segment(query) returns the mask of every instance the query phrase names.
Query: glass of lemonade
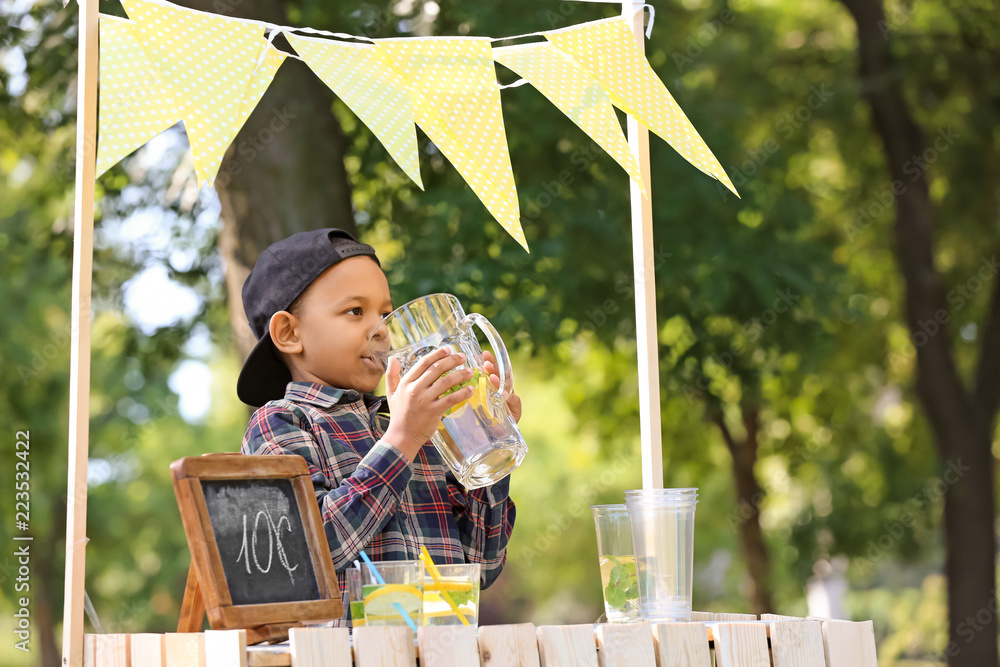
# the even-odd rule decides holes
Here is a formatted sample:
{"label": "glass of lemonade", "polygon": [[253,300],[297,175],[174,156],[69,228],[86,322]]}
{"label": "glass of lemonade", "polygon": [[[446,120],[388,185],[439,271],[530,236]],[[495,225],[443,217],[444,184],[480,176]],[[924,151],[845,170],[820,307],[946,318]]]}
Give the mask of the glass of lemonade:
{"label": "glass of lemonade", "polygon": [[602,590],[604,599],[605,615],[608,623],[621,623],[641,620],[637,579],[631,529],[628,511],[625,504],[591,506],[594,515],[597,538]]}
{"label": "glass of lemonade", "polygon": [[416,626],[422,625],[424,573],[423,563],[417,559],[408,561],[387,561],[375,562],[374,566],[385,583],[380,583],[369,565],[361,565],[362,583],[362,595],[364,622],[365,626],[388,626],[409,625],[403,615],[407,615]]}
{"label": "glass of lemonade", "polygon": [[455,610],[457,608],[471,626],[477,626],[480,585],[480,563],[469,564],[444,564],[435,566],[439,576],[435,578],[427,567],[424,572],[423,625],[462,625],[461,620]]}

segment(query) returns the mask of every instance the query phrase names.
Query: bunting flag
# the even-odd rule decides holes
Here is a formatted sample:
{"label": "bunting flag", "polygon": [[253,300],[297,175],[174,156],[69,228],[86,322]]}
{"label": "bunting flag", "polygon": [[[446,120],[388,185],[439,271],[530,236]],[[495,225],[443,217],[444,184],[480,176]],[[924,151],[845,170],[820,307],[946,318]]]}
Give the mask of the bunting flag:
{"label": "bunting flag", "polygon": [[490,42],[485,38],[418,38],[379,40],[377,46],[407,82],[417,123],[455,167],[503,228],[527,250],[527,245],[520,223],[517,195],[511,167]]}
{"label": "bunting flag", "polygon": [[[664,139],[689,162],[740,196],[718,161],[644,57],[624,18],[607,19],[544,33],[546,42],[491,49],[490,38],[437,37],[377,40],[372,45],[294,35],[295,29],[190,10],[163,0],[121,0],[131,20],[102,15],[100,21],[98,175],[176,122],[184,121],[199,184],[213,183],[228,148],[263,96],[287,55],[264,38],[264,28],[284,33],[300,57],[374,133],[400,167],[418,186],[422,186],[415,126],[419,125],[459,172],[497,221],[526,250],[493,60],[510,68],[539,90],[622,166],[644,193],[648,191],[612,106],[622,109]],[[341,40],[350,36],[320,33]]]}
{"label": "bunting flag", "polygon": [[624,18],[612,18],[544,33],[549,41],[593,75],[604,86],[614,105],[631,115],[666,141],[688,161],[703,172],[717,179],[738,196],[736,189],[720,164],[644,57]]}
{"label": "bunting flag", "polygon": [[645,194],[646,190],[639,168],[625,138],[609,97],[597,79],[552,44],[546,42],[493,49],[494,59],[527,80],[616,160]]}
{"label": "bunting flag", "polygon": [[140,41],[136,38],[134,22],[115,17],[101,16],[99,26],[99,94],[98,137],[96,175],[100,176],[122,159],[180,120],[175,112],[176,104],[174,98],[164,86],[151,62],[145,57]]}
{"label": "bunting flag", "polygon": [[141,41],[145,54],[158,71],[165,86],[170,90],[185,126],[192,152],[196,174],[200,185],[214,181],[224,154],[249,115],[242,112],[244,103],[251,99],[251,77],[265,68],[256,66],[265,44],[261,25],[164,4],[132,0],[122,0],[123,7],[136,25],[136,33]]}
{"label": "bunting flag", "polygon": [[384,53],[373,45],[360,45],[310,38],[287,34],[290,44],[324,83],[365,123],[407,175],[422,189],[414,119],[409,90],[400,72],[389,64]]}
{"label": "bunting flag", "polygon": [[233,121],[237,134],[260,101],[280,67],[287,57],[285,53],[275,48],[264,39],[260,37],[260,47],[263,53],[263,57],[252,74],[247,91],[243,97],[239,110]]}

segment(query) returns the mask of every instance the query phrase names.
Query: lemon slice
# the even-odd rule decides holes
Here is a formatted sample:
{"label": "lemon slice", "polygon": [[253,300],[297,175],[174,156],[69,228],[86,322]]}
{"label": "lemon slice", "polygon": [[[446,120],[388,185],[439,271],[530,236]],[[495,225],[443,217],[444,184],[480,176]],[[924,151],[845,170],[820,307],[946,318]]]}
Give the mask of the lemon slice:
{"label": "lemon slice", "polygon": [[[482,382],[485,378],[485,374],[476,369],[472,378],[444,392],[441,396],[442,398],[458,391],[467,386],[474,386],[474,393],[470,399],[466,399],[446,410],[445,416],[451,416],[466,406],[470,400],[476,399],[477,395],[482,389]],[[447,375],[457,369],[444,373]]]}
{"label": "lemon slice", "polygon": [[402,584],[387,584],[380,586],[364,597],[364,610],[366,619],[369,623],[374,619],[399,616],[399,612],[394,605],[398,604],[402,606],[403,610],[413,616],[421,610],[423,596],[421,590],[415,586]]}
{"label": "lemon slice", "polygon": [[450,591],[471,591],[474,587],[473,582],[463,581],[455,581],[441,580],[430,583],[425,583],[425,592],[429,593],[431,592]]}

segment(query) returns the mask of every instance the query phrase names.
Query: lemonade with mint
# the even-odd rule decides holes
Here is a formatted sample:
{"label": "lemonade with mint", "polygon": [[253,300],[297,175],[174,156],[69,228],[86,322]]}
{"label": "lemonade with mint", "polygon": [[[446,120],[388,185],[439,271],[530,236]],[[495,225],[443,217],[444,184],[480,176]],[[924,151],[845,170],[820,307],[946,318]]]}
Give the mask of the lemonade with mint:
{"label": "lemonade with mint", "polygon": [[[479,581],[471,581],[467,578],[453,577],[443,577],[436,581],[425,580],[423,613],[425,625],[458,625],[462,623],[455,611],[456,607],[472,627],[478,624]],[[447,598],[451,600],[450,605]]]}
{"label": "lemonade with mint", "polygon": [[600,555],[600,570],[606,617],[608,622],[622,622],[637,619],[640,615],[639,599],[635,560],[634,555]]}

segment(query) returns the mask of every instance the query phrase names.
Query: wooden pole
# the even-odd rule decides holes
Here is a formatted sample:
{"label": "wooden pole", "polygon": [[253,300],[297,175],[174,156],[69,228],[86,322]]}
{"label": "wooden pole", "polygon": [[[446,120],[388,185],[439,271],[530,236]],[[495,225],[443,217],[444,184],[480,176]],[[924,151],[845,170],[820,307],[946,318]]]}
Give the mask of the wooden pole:
{"label": "wooden pole", "polygon": [[89,405],[91,325],[91,299],[98,99],[98,43],[99,27],[98,0],[78,0],[79,17],[76,167],[75,186],[73,285],[68,451],[68,477],[62,659],[63,667],[82,667],[84,643],[84,592],[87,494],[87,470],[89,447]]}
{"label": "wooden pole", "polygon": [[[655,279],[655,268],[652,221],[652,184],[649,154],[649,131],[629,114],[627,118],[628,143],[637,162],[648,193],[644,197],[636,182],[629,178],[630,187],[636,318],[638,381],[640,400],[640,425],[642,480],[644,490],[663,488],[662,459],[662,436],[661,429]],[[644,51],[643,2],[634,0],[622,1],[622,15],[628,20],[639,43],[640,50]]]}

